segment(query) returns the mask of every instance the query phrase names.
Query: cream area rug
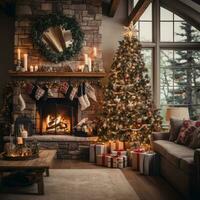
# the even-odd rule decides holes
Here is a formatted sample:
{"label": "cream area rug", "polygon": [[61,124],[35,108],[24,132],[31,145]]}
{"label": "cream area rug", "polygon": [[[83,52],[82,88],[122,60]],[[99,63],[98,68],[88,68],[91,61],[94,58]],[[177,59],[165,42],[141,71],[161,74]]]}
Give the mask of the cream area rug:
{"label": "cream area rug", "polygon": [[[139,200],[139,198],[124,176],[120,169],[67,169],[63,170],[55,169],[50,171],[50,177],[45,177],[45,195],[39,196],[34,195],[4,194],[0,194],[0,199],[3,200]],[[35,185],[30,188],[22,188],[28,190],[36,190],[37,186]]]}

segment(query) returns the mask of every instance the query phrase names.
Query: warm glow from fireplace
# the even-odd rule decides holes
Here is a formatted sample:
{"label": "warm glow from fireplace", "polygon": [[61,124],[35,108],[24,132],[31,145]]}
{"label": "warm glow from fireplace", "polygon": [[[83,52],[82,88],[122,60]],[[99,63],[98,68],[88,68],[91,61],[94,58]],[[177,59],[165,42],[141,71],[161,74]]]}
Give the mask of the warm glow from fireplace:
{"label": "warm glow from fireplace", "polygon": [[56,132],[58,133],[60,132],[65,133],[69,133],[71,131],[70,128],[70,119],[68,119],[65,117],[61,115],[56,116],[56,117],[52,115],[48,115],[46,118],[45,124],[46,130],[45,132],[49,133],[53,132],[52,133]]}

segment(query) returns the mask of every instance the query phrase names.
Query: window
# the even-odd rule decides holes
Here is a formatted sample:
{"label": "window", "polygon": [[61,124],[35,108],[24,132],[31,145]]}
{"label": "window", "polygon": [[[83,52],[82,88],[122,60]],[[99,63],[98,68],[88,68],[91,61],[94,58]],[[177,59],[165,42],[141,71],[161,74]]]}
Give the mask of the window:
{"label": "window", "polygon": [[[184,20],[183,18],[161,6],[159,0],[153,0],[152,2],[140,18],[135,27],[138,29],[138,37],[142,44],[143,49],[142,51],[145,63],[149,71],[149,75],[151,78],[155,77],[155,81],[151,81],[153,87],[154,99],[155,103],[162,109],[161,112],[165,118],[165,108],[170,105],[183,106],[189,106],[190,117],[196,118],[200,116],[200,31]],[[138,0],[129,0],[130,8],[134,8]],[[157,27],[161,31],[157,32]]]}
{"label": "window", "polygon": [[[150,4],[143,14],[139,20],[136,24],[136,28],[138,31],[138,38],[141,40],[139,41],[146,42],[152,42],[152,4]],[[134,8],[138,1],[139,0],[134,0],[131,5],[131,8]]]}

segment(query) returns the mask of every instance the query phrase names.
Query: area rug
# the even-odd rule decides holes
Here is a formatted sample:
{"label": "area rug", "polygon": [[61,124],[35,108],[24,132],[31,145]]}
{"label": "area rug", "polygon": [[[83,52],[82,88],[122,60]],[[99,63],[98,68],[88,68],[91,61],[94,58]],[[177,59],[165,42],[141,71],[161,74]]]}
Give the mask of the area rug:
{"label": "area rug", "polygon": [[[65,200],[125,200],[139,200],[139,198],[124,176],[120,169],[67,169],[63,170],[55,169],[50,171],[50,177],[45,177],[45,195],[39,196],[34,195],[4,194],[0,194],[0,199],[3,200]],[[36,189],[36,185],[30,188],[26,188],[26,190],[31,190]]]}

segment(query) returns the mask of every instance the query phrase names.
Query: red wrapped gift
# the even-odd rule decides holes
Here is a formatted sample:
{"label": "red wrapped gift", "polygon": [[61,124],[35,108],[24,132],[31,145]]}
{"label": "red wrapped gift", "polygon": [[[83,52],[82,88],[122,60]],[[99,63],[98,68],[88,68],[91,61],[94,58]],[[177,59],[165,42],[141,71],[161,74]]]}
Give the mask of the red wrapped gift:
{"label": "red wrapped gift", "polygon": [[106,159],[106,163],[107,165],[106,166],[110,168],[117,168],[117,165],[118,161],[117,163],[118,159],[117,161],[118,156],[107,155],[105,161]]}
{"label": "red wrapped gift", "polygon": [[145,152],[144,149],[139,149],[141,148],[137,149],[134,149],[132,153],[131,152],[132,156],[131,154],[132,160],[132,168],[133,170],[137,170],[138,171],[139,170],[140,162],[140,155]]}
{"label": "red wrapped gift", "polygon": [[116,159],[118,159],[117,166],[118,164],[118,168],[123,168],[127,167],[127,156],[120,156]]}
{"label": "red wrapped gift", "polygon": [[115,150],[117,151],[113,151],[111,152],[113,156],[116,156],[127,155],[127,151],[121,150]]}
{"label": "red wrapped gift", "polygon": [[96,165],[103,166],[105,166],[105,160],[106,154],[101,154],[103,155],[97,155],[96,158]]}

